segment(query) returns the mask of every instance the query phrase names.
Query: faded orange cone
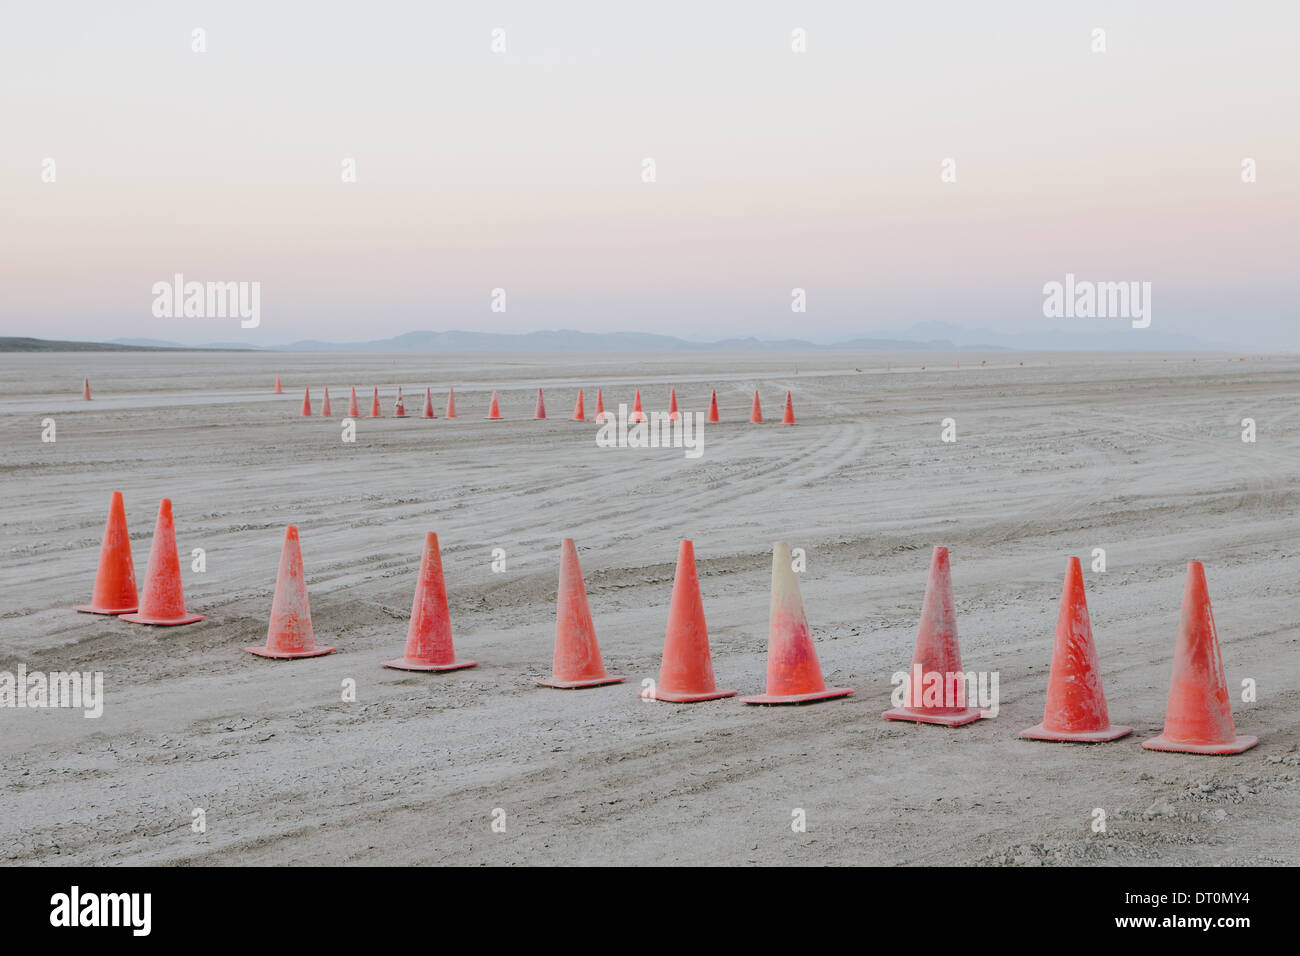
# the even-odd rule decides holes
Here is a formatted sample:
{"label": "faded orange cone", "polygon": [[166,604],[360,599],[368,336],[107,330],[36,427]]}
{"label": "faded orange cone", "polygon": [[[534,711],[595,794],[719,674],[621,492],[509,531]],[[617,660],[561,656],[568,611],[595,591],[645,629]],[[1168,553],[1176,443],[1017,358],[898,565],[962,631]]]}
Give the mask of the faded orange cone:
{"label": "faded orange cone", "polygon": [[487,417],[490,420],[500,420],[502,417],[499,408],[498,395],[495,389],[491,398],[489,410]]}
{"label": "faded orange cone", "polygon": [[635,396],[633,409],[627,421],[634,423],[643,422],[647,420],[643,412],[641,394],[637,388]]}
{"label": "faded orange cone", "polygon": [[449,393],[445,417],[450,419],[454,419],[458,417],[456,411],[454,393],[454,388],[449,388]]}
{"label": "faded orange cone", "polygon": [[752,423],[763,423],[763,420],[758,390],[755,390],[749,422]]}
{"label": "faded orange cone", "polygon": [[374,418],[382,417],[382,413],[379,399],[378,388],[375,386],[371,409],[369,417]]}
{"label": "faded orange cone", "polygon": [[430,387],[426,387],[426,393],[422,415],[423,418],[430,419],[436,418],[433,408]]}
{"label": "faded orange cone", "polygon": [[203,621],[203,616],[186,612],[173,520],[171,499],[165,498],[161,500],[138,611],[122,615],[120,619],[134,623],[159,626],[174,626]]}
{"label": "faded orange cone", "polygon": [[407,417],[404,404],[404,400],[401,387],[399,385],[394,407],[393,417],[398,418]]}
{"label": "faded orange cone", "polygon": [[277,375],[273,392],[275,394],[282,394],[281,378]]}
{"label": "faded orange cone", "polygon": [[574,412],[571,421],[585,421],[585,414],[583,394],[583,390],[580,389],[577,396]]}
{"label": "faded orange cone", "polygon": [[801,704],[847,696],[853,693],[852,688],[826,688],[811,636],[788,543],[776,542],[773,547],[773,558],[770,609],[768,662],[765,694],[741,698],[742,702],[750,704]]}
{"label": "faded orange cone", "polygon": [[576,689],[618,683],[625,680],[624,676],[609,675],[605,671],[595,633],[574,539],[563,539],[557,601],[557,616],[552,677],[535,679],[540,685],[563,689]]}
{"label": "faded orange cone", "polygon": [[596,412],[594,422],[603,424],[609,418],[609,414],[605,410],[603,404],[603,390],[598,389]]}
{"label": "faded orange cone", "polygon": [[1190,561],[1188,566],[1163,733],[1142,743],[1142,747],[1151,750],[1220,755],[1240,753],[1257,745],[1258,737],[1236,734],[1226,678],[1203,566],[1200,561]]}
{"label": "faded orange cone", "polygon": [[539,387],[537,397],[537,401],[535,411],[535,419],[546,419],[547,416],[543,396],[543,390]]}
{"label": "faded orange cone", "polygon": [[716,393],[716,390],[713,390],[709,409],[707,415],[706,422],[713,423],[719,422],[719,417]]}
{"label": "faded orange cone", "polygon": [[136,611],[138,607],[137,587],[124,506],[124,499],[121,491],[113,491],[111,497],[110,508],[103,536],[96,577],[90,604],[75,606],[75,610],[85,613],[119,615]]}
{"label": "faded orange cone", "polygon": [[670,392],[670,401],[668,421],[673,422],[677,422],[681,420],[681,416],[678,407],[677,399],[674,388]]}
{"label": "faded orange cone", "polygon": [[475,661],[459,660],[455,656],[446,590],[437,535],[429,531],[426,535],[418,579],[414,597],[404,658],[382,662],[384,667],[412,671],[447,671],[477,666]]}
{"label": "faded orange cone", "polygon": [[[912,671],[904,685],[905,695],[903,706],[890,709],[882,714],[886,719],[911,721],[955,727],[974,722],[984,715],[979,708],[965,706],[965,682],[949,683],[947,675],[963,673],[958,642],[953,594],[947,547],[934,547],[914,655]],[[950,686],[956,697],[945,702]],[[928,702],[933,695],[938,701]]]}
{"label": "faded orange cone", "polygon": [[92,400],[88,380],[88,378],[83,378],[83,399],[87,401]]}
{"label": "faded orange cone", "polygon": [[1043,721],[1019,733],[1020,738],[1054,741],[1092,743],[1116,740],[1132,732],[1131,727],[1110,724],[1089,618],[1080,561],[1077,557],[1070,557],[1060,601],[1053,657]]}
{"label": "faded orange cone", "polygon": [[331,417],[332,413],[328,389],[327,386],[324,390],[324,396],[321,414],[322,417]]}
{"label": "faded orange cone", "polygon": [[290,525],[286,529],[275,589],[266,645],[258,647],[244,647],[246,651],[259,656],[276,659],[294,659],[321,656],[332,652],[336,648],[319,646],[315,643],[301,553],[298,528]]}
{"label": "faded orange cone", "polygon": [[680,546],[660,674],[656,687],[640,690],[640,697],[676,703],[698,702],[734,696],[738,693],[733,689],[720,690],[716,686],[711,660],[708,632],[703,609],[692,542],[684,539]]}
{"label": "faded orange cone", "polygon": [[310,417],[312,413],[308,387],[304,392],[304,397],[301,412],[301,417]]}
{"label": "faded orange cone", "polygon": [[782,424],[787,425],[795,425],[796,423],[793,410],[791,393],[787,390],[787,398],[783,415]]}
{"label": "faded orange cone", "polygon": [[351,389],[348,411],[348,416],[354,419],[360,417],[358,402],[354,385]]}

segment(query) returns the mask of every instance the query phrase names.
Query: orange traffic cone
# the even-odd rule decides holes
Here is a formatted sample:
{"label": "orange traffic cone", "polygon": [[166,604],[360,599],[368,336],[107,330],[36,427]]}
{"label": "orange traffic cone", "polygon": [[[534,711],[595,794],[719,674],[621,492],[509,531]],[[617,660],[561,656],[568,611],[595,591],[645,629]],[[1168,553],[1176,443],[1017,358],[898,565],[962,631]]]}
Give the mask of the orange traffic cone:
{"label": "orange traffic cone", "polygon": [[754,394],[749,423],[763,423],[763,419],[762,414],[758,391],[756,390]]}
{"label": "orange traffic cone", "polygon": [[1163,733],[1141,744],[1151,750],[1224,755],[1240,753],[1255,746],[1259,738],[1236,734],[1224,669],[1203,567],[1200,561],[1189,561]]}
{"label": "orange traffic cone", "polygon": [[642,409],[642,402],[639,388],[636,391],[633,410],[628,420],[629,422],[634,423],[643,422],[647,420]]}
{"label": "orange traffic cone", "polygon": [[456,413],[454,394],[454,388],[449,388],[449,393],[445,417],[450,419],[454,419],[458,417]]}
{"label": "orange traffic cone", "polygon": [[383,661],[383,667],[413,671],[448,671],[476,666],[476,662],[456,659],[453,645],[452,632],[444,578],[437,535],[429,531],[426,535],[417,585],[414,597],[405,655],[402,659]]}
{"label": "orange traffic cone", "polygon": [[603,390],[598,389],[596,413],[594,421],[602,424],[609,418],[609,414],[605,410],[603,404]]}
{"label": "orange traffic cone", "polygon": [[163,497],[159,510],[138,611],[122,615],[121,620],[156,626],[174,626],[202,621],[204,616],[186,612],[174,527],[171,500]]}
{"label": "orange traffic cone", "polygon": [[258,656],[276,659],[294,659],[321,656],[332,652],[336,648],[319,646],[315,643],[305,582],[298,528],[291,525],[286,528],[269,625],[266,646],[247,647],[243,649]]}
{"label": "orange traffic cone", "polygon": [[88,378],[83,378],[83,399],[87,401],[92,400],[88,380]]}
{"label": "orange traffic cone", "polygon": [[1019,733],[1020,738],[1055,741],[1094,743],[1115,740],[1133,732],[1131,727],[1110,724],[1090,625],[1080,561],[1077,557],[1070,557],[1060,601],[1053,657],[1043,721]]}
{"label": "orange traffic cone", "polygon": [[[955,727],[974,722],[984,715],[979,708],[965,706],[965,684],[949,676],[963,673],[958,642],[952,586],[947,547],[935,547],[925,594],[920,625],[916,642],[912,672],[905,686],[906,694],[903,706],[887,710],[883,715],[886,719],[911,721]],[[929,701],[933,693],[937,700]]]}
{"label": "orange traffic cone", "polygon": [[570,421],[585,421],[585,413],[583,395],[583,390],[580,389],[577,398],[573,415]]}
{"label": "orange traffic cone", "polygon": [[321,414],[322,417],[331,417],[332,413],[329,395],[327,386],[325,387],[323,404]]}
{"label": "orange traffic cone", "polygon": [[282,388],[280,376],[277,375],[273,392],[275,394],[282,394]]}
{"label": "orange traffic cone", "polygon": [[393,416],[396,418],[407,417],[405,412],[404,401],[401,387],[399,386],[395,402]]}
{"label": "orange traffic cone", "polygon": [[359,408],[354,385],[351,389],[348,412],[348,416],[354,419],[360,417]]}
{"label": "orange traffic cone", "polygon": [[304,392],[304,397],[301,412],[301,417],[310,417],[312,412],[309,394],[309,388],[306,388]]}
{"label": "orange traffic cone", "polygon": [[377,387],[375,387],[370,415],[369,417],[373,418],[382,417],[382,414]]}
{"label": "orange traffic cone", "polygon": [[677,399],[675,393],[675,388],[670,391],[670,403],[668,421],[673,422],[677,422],[681,420],[681,416],[678,408]]}
{"label": "orange traffic cone", "polygon": [[426,393],[422,417],[430,419],[436,418],[433,408],[431,394],[431,388],[426,387]]}
{"label": "orange traffic cone", "polygon": [[782,424],[787,425],[792,425],[796,424],[792,406],[792,400],[790,391],[787,391],[787,398],[783,415]]}
{"label": "orange traffic cone", "polygon": [[790,548],[786,542],[776,542],[773,547],[773,555],[766,690],[764,694],[741,698],[742,702],[750,704],[800,704],[852,695],[852,688],[826,688],[811,637],[796,575],[793,570]]}
{"label": "orange traffic cone", "polygon": [[557,617],[552,677],[535,679],[538,684],[561,689],[584,688],[623,682],[624,676],[608,675],[605,671],[595,633],[575,545],[573,539],[563,539],[557,603]]}
{"label": "orange traffic cone", "polygon": [[490,420],[497,420],[501,419],[497,392],[494,390],[491,398],[489,411],[487,417]]}
{"label": "orange traffic cone", "polygon": [[719,415],[716,394],[716,390],[713,390],[711,400],[710,407],[707,416],[706,421],[710,423],[715,423],[719,422]]}
{"label": "orange traffic cone", "polygon": [[537,401],[535,411],[535,419],[547,419],[543,396],[543,391],[540,387],[538,390]]}
{"label": "orange traffic cone", "polygon": [[103,536],[97,572],[90,604],[75,606],[75,610],[86,613],[116,615],[137,611],[138,604],[137,588],[124,507],[124,499],[121,491],[112,491],[110,508]]}
{"label": "orange traffic cone", "polygon": [[711,660],[707,629],[698,582],[693,543],[685,539],[680,546],[660,674],[657,685],[640,691],[640,697],[677,703],[690,703],[734,696],[738,692],[733,689],[720,690],[716,687]]}

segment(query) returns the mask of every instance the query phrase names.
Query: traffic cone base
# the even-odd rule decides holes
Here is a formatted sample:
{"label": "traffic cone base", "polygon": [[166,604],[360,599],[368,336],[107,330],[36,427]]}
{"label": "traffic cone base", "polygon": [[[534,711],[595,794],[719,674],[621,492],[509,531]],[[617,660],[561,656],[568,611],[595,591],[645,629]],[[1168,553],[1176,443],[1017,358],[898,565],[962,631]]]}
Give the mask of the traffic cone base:
{"label": "traffic cone base", "polygon": [[134,623],[156,626],[175,626],[198,622],[205,619],[203,615],[192,614],[188,613],[177,618],[164,618],[148,617],[138,612],[121,615],[120,619]]}
{"label": "traffic cone base", "polygon": [[1020,732],[1018,736],[1023,739],[1063,742],[1095,743],[1112,741],[1126,736],[1132,732],[1134,728],[1117,725],[1110,725],[1100,730],[1075,732],[1054,731],[1045,729],[1043,722]]}
{"label": "traffic cone base", "polygon": [[1237,735],[1231,742],[1206,744],[1187,743],[1171,739],[1164,733],[1156,737],[1142,742],[1141,746],[1145,749],[1157,751],[1215,755],[1229,755],[1241,753],[1256,746],[1259,741],[1257,737],[1246,735]]}
{"label": "traffic cone base", "polygon": [[604,677],[581,680],[565,681],[552,678],[535,678],[536,683],[543,686],[561,689],[578,689],[620,683],[626,680],[625,676],[607,675]]}
{"label": "traffic cone base", "polygon": [[322,656],[333,652],[336,648],[316,646],[302,651],[273,651],[264,646],[246,647],[243,649],[255,655],[272,659],[292,659]]}
{"label": "traffic cone base", "polygon": [[966,708],[956,713],[928,713],[903,707],[886,710],[882,715],[886,720],[903,721],[940,725],[948,727],[958,727],[972,723],[984,717],[984,712],[977,708]]}
{"label": "traffic cone base", "polygon": [[651,692],[647,689],[639,692],[642,698],[675,703],[691,703],[732,697],[737,695],[738,691],[734,689],[727,689],[696,693],[680,693],[657,691]]}
{"label": "traffic cone base", "polygon": [[802,694],[782,695],[762,694],[740,698],[742,703],[760,705],[796,705],[849,696],[855,692],[852,688],[828,688],[824,690]]}
{"label": "traffic cone base", "polygon": [[428,672],[433,671],[437,672],[458,670],[477,666],[477,662],[473,661],[454,659],[451,663],[443,664],[432,664],[413,661],[404,658],[381,663],[383,667],[400,670]]}
{"label": "traffic cone base", "polygon": [[138,603],[130,607],[113,609],[96,607],[92,605],[81,605],[73,606],[73,610],[83,613],[114,616],[118,616],[136,611],[138,608]]}

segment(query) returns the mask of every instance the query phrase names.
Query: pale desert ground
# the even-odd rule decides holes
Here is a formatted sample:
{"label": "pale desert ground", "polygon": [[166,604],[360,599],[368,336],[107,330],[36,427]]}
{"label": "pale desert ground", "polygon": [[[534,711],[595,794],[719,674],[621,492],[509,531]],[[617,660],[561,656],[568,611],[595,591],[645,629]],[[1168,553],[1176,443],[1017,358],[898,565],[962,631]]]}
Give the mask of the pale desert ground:
{"label": "pale desert ground", "polygon": [[[12,864],[1300,864],[1299,358],[1226,355],[704,352],[636,355],[1,354],[0,669],[104,671],[106,712],[96,721],[70,709],[0,711],[0,860]],[[657,674],[679,539],[694,539],[719,684],[757,694],[764,682],[771,543],[781,538],[807,551],[802,591],[827,683],[856,688],[854,697],[800,708],[750,708],[733,699],[680,707],[638,700],[639,681]],[[932,545],[949,546],[965,668],[1000,673],[1000,715],[957,730],[884,721],[893,673],[909,666]],[[1187,560],[1204,560],[1239,732],[1259,735],[1259,747],[1237,757],[1186,756],[1140,749],[1162,725]],[[188,605],[208,619],[182,628],[154,629],[70,610],[89,599],[111,489],[124,491],[138,578],[143,579],[159,497],[173,498]],[[1067,556],[1081,556],[1111,720],[1136,727],[1128,739],[1093,747],[1020,741],[1016,732],[1040,720]],[[706,427],[704,457],[688,461],[679,450],[598,449],[593,425],[567,422],[577,389],[627,403],[639,385],[650,409],[663,408],[674,386],[685,410],[703,410],[716,387],[725,423]],[[550,669],[560,539],[576,538],[606,666],[627,683],[579,692],[534,686]],[[458,652],[480,666],[444,675],[382,670],[403,648],[423,536],[432,529],[441,539]],[[275,663],[240,650],[264,642],[284,526],[299,525],[317,640],[340,648],[327,658]],[[456,386],[460,420],[359,420],[356,444],[341,443],[339,419],[351,384],[364,398],[379,384],[387,415],[399,383],[414,415],[431,384],[441,417],[447,386]],[[792,389],[799,426],[745,424],[755,386],[771,422]],[[330,387],[335,419],[298,418],[303,386]],[[500,388],[505,422],[483,421],[491,388]],[[550,420],[531,420],[536,387],[545,387]],[[1107,572],[1088,571],[1093,547],[1106,548]],[[40,442],[42,418],[56,419],[57,442]],[[192,573],[187,555],[204,547],[207,572]],[[1244,417],[1257,420],[1258,442],[1241,442]],[[940,442],[943,418],[955,418],[958,441]],[[1258,681],[1258,701],[1240,701],[1243,679]],[[1091,832],[1094,807],[1107,811],[1107,832]],[[358,702],[342,702],[344,679],[356,679]],[[206,833],[191,831],[193,809],[206,810]],[[791,831],[793,809],[806,811],[807,832]],[[494,548],[506,550],[506,571],[491,571]],[[491,830],[494,808],[505,810],[506,832]],[[82,376],[90,376],[94,402],[80,400]]]}

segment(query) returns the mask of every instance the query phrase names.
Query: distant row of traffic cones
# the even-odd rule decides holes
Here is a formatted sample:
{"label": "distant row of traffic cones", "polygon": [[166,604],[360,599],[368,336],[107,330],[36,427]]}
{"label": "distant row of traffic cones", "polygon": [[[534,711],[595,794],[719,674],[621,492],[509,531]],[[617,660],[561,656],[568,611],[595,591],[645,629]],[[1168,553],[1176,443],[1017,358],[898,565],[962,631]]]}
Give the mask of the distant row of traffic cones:
{"label": "distant row of traffic cones", "polygon": [[[1236,754],[1257,745],[1257,737],[1237,735],[1202,563],[1193,560],[1188,567],[1163,734],[1142,743],[1145,749],[1205,754]],[[1018,735],[1026,739],[1087,743],[1112,741],[1130,734],[1133,728],[1111,724],[1089,620],[1080,561],[1070,557],[1062,591],[1043,721]],[[170,499],[161,501],[142,599],[138,600],[122,494],[113,492],[91,604],[75,609],[150,625],[178,625],[203,620],[185,609]],[[913,679],[908,680],[903,704],[883,712],[886,719],[959,727],[991,715],[964,700],[964,674],[959,646],[948,549],[934,548],[913,658]],[[804,704],[852,695],[852,688],[825,686],[786,541],[773,545],[766,692],[740,699],[748,704]],[[680,543],[659,679],[639,693],[644,698],[675,703],[691,703],[735,696],[738,691],[717,687],[692,541]],[[574,541],[563,539],[561,553],[552,674],[538,684],[571,690],[620,682],[626,678],[605,672]],[[476,662],[456,657],[438,538],[433,532],[426,534],[403,657],[382,662],[384,667],[415,671],[448,671],[476,666]],[[288,659],[322,656],[335,650],[315,643],[297,527],[289,526],[285,533],[266,643],[245,650],[267,658]],[[938,675],[945,691],[956,674],[957,699],[921,691],[922,676]]]}
{"label": "distant row of traffic cones", "polygon": [[[640,390],[637,388],[628,421],[632,423],[644,422],[648,420],[643,408]],[[584,391],[579,389],[571,421],[586,422]],[[759,393],[755,389],[749,420],[752,424],[764,423]],[[494,390],[490,399],[487,420],[503,420],[498,393]],[[781,424],[796,425],[791,392],[787,391]],[[603,423],[611,417],[604,407],[603,390],[598,389],[594,422]],[[401,418],[408,417],[401,387],[399,385],[391,417]],[[716,423],[720,421],[716,390],[713,390],[705,422]],[[674,388],[670,392],[668,418],[670,422],[680,421],[681,416]],[[438,417],[434,411],[431,389],[427,387],[421,417],[430,419]],[[547,413],[542,389],[538,387],[534,415],[534,419],[547,419]],[[378,386],[374,391],[368,418],[383,418]],[[301,417],[313,417],[313,408],[309,387],[304,389]],[[355,418],[361,416],[355,390],[352,386],[347,416]],[[445,418],[457,418],[454,390],[449,388]],[[326,386],[319,417],[332,417],[332,410],[329,392]],[[280,381],[277,377],[275,393],[281,394]]]}

